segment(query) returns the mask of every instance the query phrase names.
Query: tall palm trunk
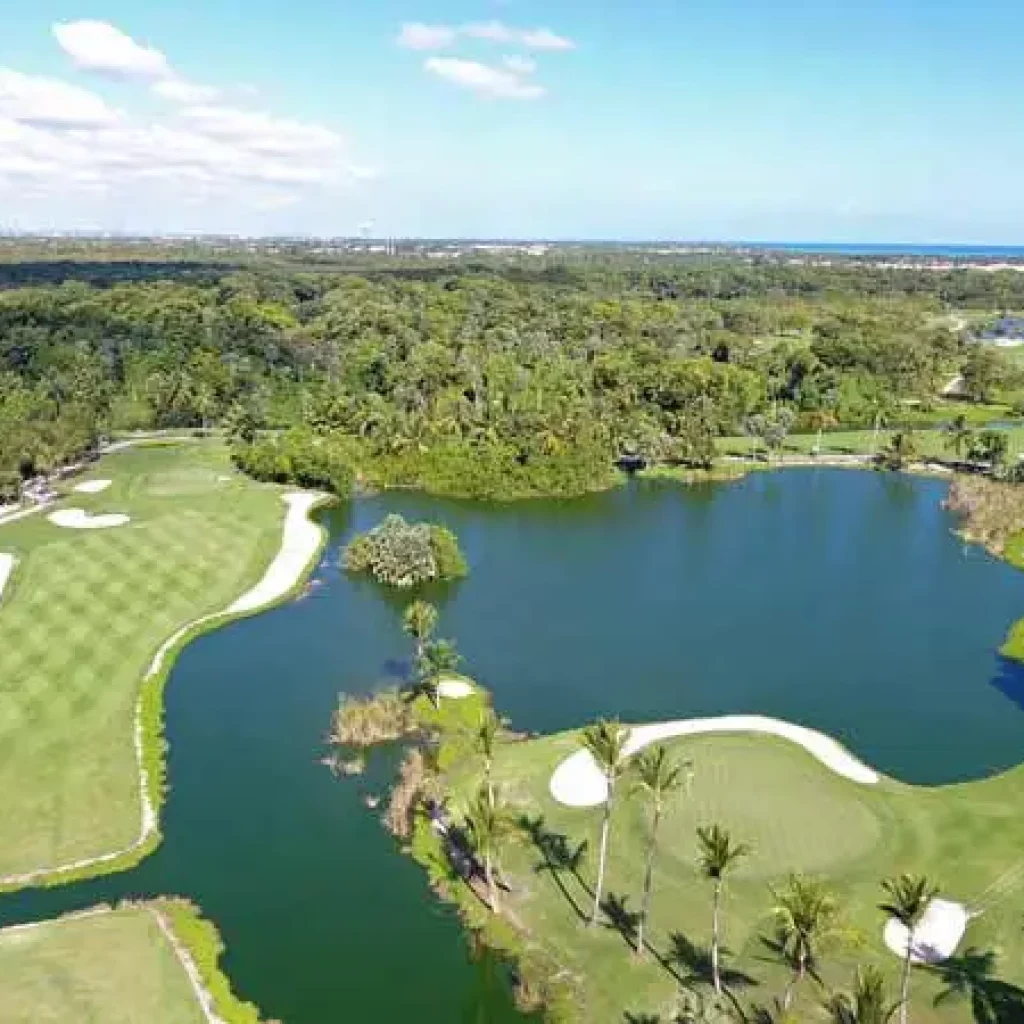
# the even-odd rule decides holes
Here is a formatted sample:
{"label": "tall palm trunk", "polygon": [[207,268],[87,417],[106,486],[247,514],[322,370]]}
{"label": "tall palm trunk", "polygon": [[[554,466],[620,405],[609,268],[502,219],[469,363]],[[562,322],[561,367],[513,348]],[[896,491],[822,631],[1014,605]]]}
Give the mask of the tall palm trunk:
{"label": "tall palm trunk", "polygon": [[602,826],[599,855],[598,876],[595,890],[593,908],[589,923],[592,927],[598,920],[603,892],[612,805],[612,794],[610,789],[606,803]]}
{"label": "tall palm trunk", "polygon": [[793,976],[788,983],[784,993],[783,1002],[783,1009],[788,1010],[790,1006],[796,986],[803,980],[806,974],[806,968],[807,964],[805,952],[801,951],[798,955],[797,960],[797,969]]}
{"label": "tall palm trunk", "polygon": [[901,981],[900,1009],[899,1016],[900,1024],[907,1024],[908,1018],[908,1008],[910,977],[912,964],[913,930],[908,930],[907,950],[904,960]]}
{"label": "tall palm trunk", "polygon": [[489,803],[492,809],[495,807],[495,797],[492,774],[492,763],[491,758],[487,757],[484,763],[485,780],[487,789]]}
{"label": "tall palm trunk", "polygon": [[644,955],[645,945],[644,941],[652,888],[654,859],[656,851],[657,836],[660,823],[661,811],[660,807],[656,806],[653,813],[650,838],[647,853],[641,910],[639,919],[636,952],[639,957]]}
{"label": "tall palm trunk", "polygon": [[720,879],[716,879],[714,887],[713,900],[713,913],[712,946],[711,953],[713,982],[717,994],[721,995],[722,989],[720,970],[720,911],[722,884]]}
{"label": "tall palm trunk", "polygon": [[499,913],[499,902],[498,891],[495,879],[493,859],[491,854],[487,853],[484,858],[485,877],[488,891],[488,900],[492,912]]}

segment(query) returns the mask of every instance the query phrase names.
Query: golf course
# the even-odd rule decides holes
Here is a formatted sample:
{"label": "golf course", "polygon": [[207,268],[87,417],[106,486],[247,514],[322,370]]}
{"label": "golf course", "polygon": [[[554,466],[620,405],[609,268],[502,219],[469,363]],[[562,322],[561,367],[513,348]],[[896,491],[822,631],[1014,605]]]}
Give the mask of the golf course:
{"label": "golf course", "polygon": [[[645,956],[641,961],[634,952],[651,808],[627,773],[619,784],[609,849],[603,917],[596,928],[584,926],[591,912],[602,809],[568,807],[551,793],[553,773],[582,745],[578,732],[526,741],[499,744],[493,763],[493,784],[521,826],[521,837],[502,846],[501,868],[509,880],[501,911],[525,936],[525,956],[556,964],[562,1000],[579,1009],[582,1020],[672,1020],[680,1007],[680,986],[699,996],[710,996],[711,884],[700,872],[697,828],[716,823],[749,848],[726,882],[722,922],[725,982],[741,1003],[768,1004],[783,991],[792,972],[777,946],[772,910],[791,873],[825,880],[843,908],[841,924],[819,954],[815,979],[796,989],[793,1020],[818,1020],[824,992],[850,986],[856,966],[879,967],[896,993],[901,959],[884,944],[881,879],[903,872],[925,873],[940,884],[942,898],[963,904],[971,920],[952,957],[913,971],[912,1019],[926,1022],[972,1020],[972,1004],[987,1007],[992,1021],[1024,1020],[1024,932],[1024,827],[1018,813],[1024,787],[1024,768],[984,782],[937,788],[911,787],[883,777],[874,785],[842,777],[799,745],[774,736],[723,734],[665,740],[669,757],[691,766],[686,785],[667,801],[659,838]],[[483,781],[481,760],[451,772],[449,810],[459,821]],[[483,919],[480,901],[455,888],[472,921]],[[443,876],[445,870],[424,851],[439,847],[424,833],[419,855]]]}
{"label": "golf course", "polygon": [[[1017,571],[951,536],[942,482],[824,469],[755,474],[732,484],[689,487],[643,480],[579,503],[496,508],[405,493],[365,496],[309,520],[313,496],[240,477],[217,440],[131,446],[58,483],[58,500],[0,527],[0,552],[10,557],[0,603],[5,752],[0,771],[16,812],[0,821],[5,895],[0,895],[0,996],[17,1024],[40,1020],[257,1021],[253,1000],[269,1016],[314,1023],[330,1005],[339,951],[347,950],[349,1002],[367,1014],[379,1000],[385,949],[422,950],[417,986],[387,996],[390,1020],[420,1004],[413,993],[434,978],[437,1019],[450,1019],[469,1003],[490,1022],[516,1019],[500,967],[473,983],[453,918],[433,906],[415,864],[398,855],[363,799],[390,786],[396,764],[389,754],[356,783],[333,781],[315,757],[336,692],[374,692],[408,650],[398,603],[337,567],[345,540],[391,513],[449,524],[466,543],[472,574],[436,598],[483,696],[450,681],[439,686],[437,711],[421,697],[419,714],[442,741],[432,791],[456,833],[470,821],[488,778],[511,825],[496,851],[502,908],[493,914],[480,881],[466,883],[428,817],[418,819],[410,852],[476,935],[515,962],[552,1021],[670,1021],[700,1003],[711,1014],[712,886],[701,869],[697,829],[718,825],[746,850],[723,882],[721,977],[737,1008],[770,1007],[792,982],[791,964],[777,944],[775,906],[793,876],[824,881],[840,912],[791,998],[788,1020],[822,1020],[825,994],[852,987],[855,969],[877,967],[895,1004],[902,959],[886,942],[881,880],[905,872],[926,875],[966,917],[947,957],[913,968],[909,1012],[923,1023],[1024,1020],[1024,829],[1018,810],[1024,791],[1011,664],[996,687],[979,684],[1024,594]],[[615,799],[599,920],[590,928],[606,790],[577,726],[622,707],[626,748]],[[630,764],[660,743],[686,781],[664,801],[641,958],[634,949],[649,847],[650,807]],[[473,741],[477,720],[491,703],[526,735],[500,729],[489,759]],[[282,602],[314,570],[303,600],[191,643],[197,635]],[[626,637],[614,627],[629,611],[614,596],[643,587],[647,603]],[[844,539],[817,538],[829,560],[797,559],[811,523]],[[159,721],[168,700],[171,789],[164,807],[164,747]],[[776,618],[763,616],[765,588],[788,575]],[[817,604],[821,643],[808,644],[798,622]],[[213,923],[201,924],[163,895],[194,899]],[[924,588],[932,595],[913,622],[893,620]],[[741,564],[749,569],[747,592],[715,583]],[[584,592],[586,615],[555,621]],[[833,579],[843,579],[843,600],[821,602]],[[731,648],[712,621],[746,639]],[[216,923],[229,948],[221,975]],[[338,932],[337,908],[344,903],[352,925]],[[859,511],[838,523],[835,508]]]}

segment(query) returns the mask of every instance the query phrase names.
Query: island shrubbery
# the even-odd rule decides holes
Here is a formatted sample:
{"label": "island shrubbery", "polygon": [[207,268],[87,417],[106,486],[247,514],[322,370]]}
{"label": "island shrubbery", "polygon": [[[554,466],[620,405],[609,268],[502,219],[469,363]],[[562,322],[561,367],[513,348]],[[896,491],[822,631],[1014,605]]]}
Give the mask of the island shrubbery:
{"label": "island shrubbery", "polygon": [[350,572],[371,575],[379,582],[392,586],[405,588],[436,580],[452,580],[466,576],[468,568],[454,534],[444,527],[428,523],[409,523],[401,515],[391,514],[371,530],[354,538],[344,551],[345,566]]}

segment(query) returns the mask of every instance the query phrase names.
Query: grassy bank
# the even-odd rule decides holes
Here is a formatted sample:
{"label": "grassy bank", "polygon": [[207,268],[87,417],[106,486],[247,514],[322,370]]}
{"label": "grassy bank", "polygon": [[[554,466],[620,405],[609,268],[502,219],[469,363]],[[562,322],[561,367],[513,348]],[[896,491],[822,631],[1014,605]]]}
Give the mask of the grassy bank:
{"label": "grassy bank", "polygon": [[[580,744],[576,733],[500,745],[494,768],[495,781],[523,825],[518,837],[504,846],[501,863],[507,882],[501,919],[490,916],[475,892],[448,871],[438,840],[425,829],[419,832],[417,854],[472,924],[526,965],[535,991],[551,990],[557,1021],[672,1021],[683,989],[707,996],[712,891],[697,869],[696,826],[720,822],[753,850],[727,886],[724,925],[729,983],[741,1003],[767,1003],[784,989],[790,971],[772,948],[771,893],[793,870],[826,878],[845,906],[850,941],[828,952],[819,965],[822,986],[808,980],[798,992],[795,1020],[817,1020],[824,991],[849,984],[855,965],[873,964],[883,971],[894,993],[900,961],[883,945],[879,879],[901,871],[927,872],[943,884],[943,895],[978,911],[955,958],[941,968],[918,968],[914,973],[912,1017],[923,1024],[972,1020],[972,999],[998,999],[1000,1021],[1024,1020],[1024,936],[1018,924],[1024,915],[1024,825],[1017,811],[1024,792],[1024,768],[984,782],[936,789],[911,788],[889,780],[867,787],[836,776],[799,747],[765,736],[705,736],[669,741],[671,754],[694,761],[692,790],[673,799],[663,821],[649,933],[651,954],[639,961],[631,951],[632,919],[639,903],[649,811],[642,797],[623,784],[613,830],[606,891],[618,917],[590,930],[583,924],[592,897],[601,809],[570,809],[555,802],[547,789],[553,769]],[[463,758],[444,780],[452,816],[457,821],[482,780],[481,762]]]}
{"label": "grassy bank", "polygon": [[[147,447],[106,456],[89,475],[114,482],[99,494],[72,493],[63,504],[93,513],[122,512],[132,517],[129,525],[107,530],[78,531],[56,527],[42,514],[0,527],[0,548],[18,559],[0,614],[0,690],[6,698],[0,708],[0,782],[7,812],[0,820],[0,875],[18,874],[98,856],[132,845],[138,838],[142,813],[133,736],[139,684],[159,646],[186,623],[223,608],[258,581],[279,545],[284,508],[276,489],[256,485],[235,473],[220,443]],[[157,787],[162,774],[162,752],[159,745],[162,676],[148,689],[144,712],[146,763]]]}

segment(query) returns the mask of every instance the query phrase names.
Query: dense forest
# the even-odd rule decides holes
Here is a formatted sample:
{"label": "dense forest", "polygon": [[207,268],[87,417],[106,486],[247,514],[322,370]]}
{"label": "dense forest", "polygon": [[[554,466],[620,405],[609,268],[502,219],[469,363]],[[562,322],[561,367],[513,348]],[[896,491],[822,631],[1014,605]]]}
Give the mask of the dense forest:
{"label": "dense forest", "polygon": [[257,476],[347,489],[352,485],[421,485],[440,492],[496,497],[581,492],[607,485],[621,457],[705,467],[712,463],[716,436],[754,430],[815,430],[898,422],[913,410],[929,409],[949,377],[961,373],[970,398],[1016,400],[1020,374],[998,350],[972,342],[962,310],[990,313],[1024,308],[1024,273],[977,270],[895,270],[855,261],[818,265],[721,258],[661,260],[618,254],[447,262],[369,258],[314,262],[290,256],[203,259],[105,251],[68,258],[0,257],[0,486],[9,494],[19,481],[76,459],[113,431],[223,427],[234,441],[238,463]]}

